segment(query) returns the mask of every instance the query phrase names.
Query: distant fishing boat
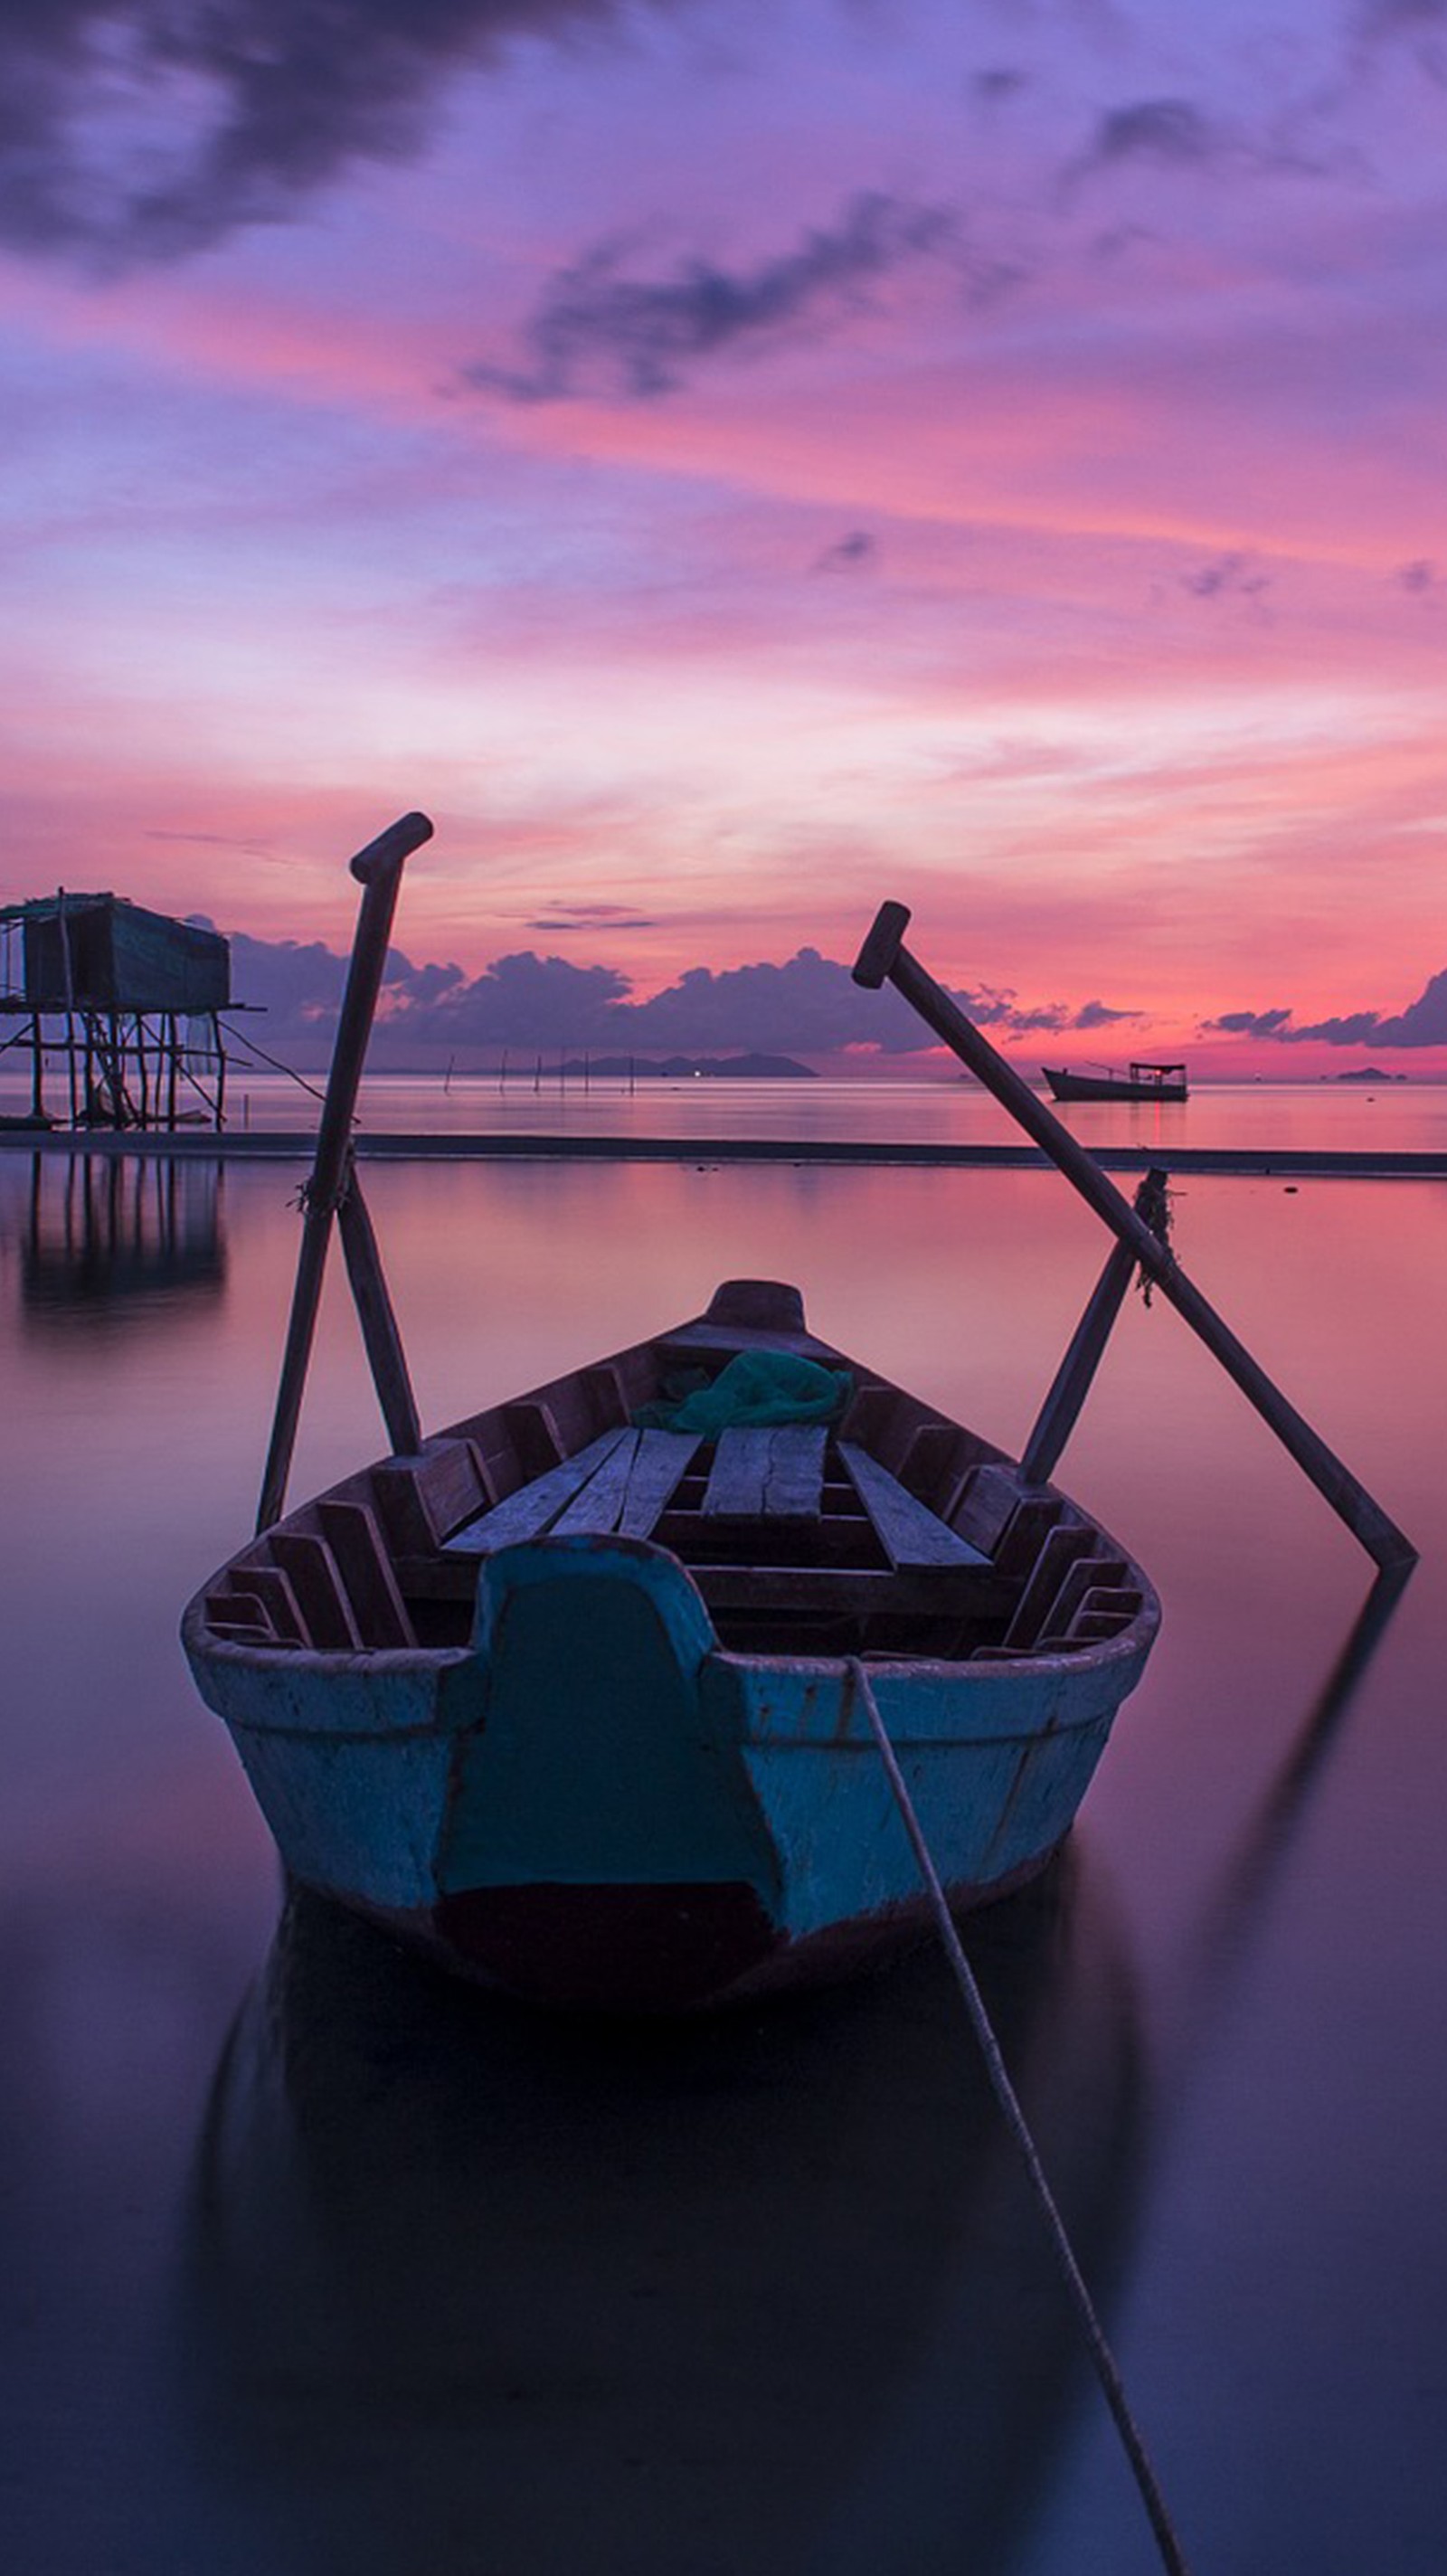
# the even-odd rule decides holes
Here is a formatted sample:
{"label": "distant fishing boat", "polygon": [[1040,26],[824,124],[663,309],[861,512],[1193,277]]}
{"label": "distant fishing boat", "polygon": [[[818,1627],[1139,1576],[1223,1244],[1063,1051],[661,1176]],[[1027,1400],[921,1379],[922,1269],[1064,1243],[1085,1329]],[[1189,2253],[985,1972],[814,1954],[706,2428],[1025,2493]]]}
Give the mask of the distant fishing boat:
{"label": "distant fishing boat", "polygon": [[1185,1063],[1159,1064],[1133,1060],[1125,1074],[1103,1068],[1093,1074],[1062,1068],[1041,1067],[1053,1096],[1061,1102],[1104,1101],[1118,1100],[1183,1102],[1189,1097]]}

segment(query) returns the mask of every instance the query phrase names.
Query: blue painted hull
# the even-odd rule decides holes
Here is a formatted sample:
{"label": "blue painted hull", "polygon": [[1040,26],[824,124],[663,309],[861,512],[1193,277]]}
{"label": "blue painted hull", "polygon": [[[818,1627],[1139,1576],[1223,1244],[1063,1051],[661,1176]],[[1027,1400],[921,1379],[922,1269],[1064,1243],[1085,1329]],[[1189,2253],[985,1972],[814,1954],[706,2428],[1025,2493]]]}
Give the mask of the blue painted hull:
{"label": "blue painted hull", "polygon": [[[845,1661],[725,1651],[691,1576],[662,1546],[616,1538],[542,1539],[484,1561],[472,1641],[461,1648],[333,1653],[271,1651],[214,1635],[193,1603],[183,1634],[201,1694],[226,1721],[289,1873],[420,1942],[460,1972],[550,2006],[627,2011],[680,2010],[858,1969],[915,1937],[924,1920],[916,1863]],[[871,1657],[870,1681],[951,1902],[963,1909],[1006,1893],[1044,1865],[1070,1828],[1120,1704],[1140,1676],[1158,1621],[1151,1595],[1137,1620],[1084,1650],[955,1663]]]}

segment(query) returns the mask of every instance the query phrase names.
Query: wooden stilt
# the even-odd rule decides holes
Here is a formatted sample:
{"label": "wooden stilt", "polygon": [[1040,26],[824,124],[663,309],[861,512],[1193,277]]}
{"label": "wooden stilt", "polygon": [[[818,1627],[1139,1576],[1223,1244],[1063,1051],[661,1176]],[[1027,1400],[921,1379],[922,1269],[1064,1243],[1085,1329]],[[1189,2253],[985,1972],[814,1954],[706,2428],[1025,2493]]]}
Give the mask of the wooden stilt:
{"label": "wooden stilt", "polygon": [[1213,1354],[1362,1545],[1383,1570],[1416,1562],[1418,1551],[1280,1391],[1090,1155],[902,944],[910,916],[907,907],[889,902],[880,909],[853,970],[855,982],[875,990],[887,979],[1060,1169]]}
{"label": "wooden stilt", "polygon": [[370,1366],[394,1454],[414,1454],[421,1446],[420,1422],[400,1336],[385,1279],[375,1233],[353,1167],[337,1211],[344,1256]]}
{"label": "wooden stilt", "polygon": [[383,974],[403,866],[409,853],[431,837],[432,824],[415,812],[394,823],[350,861],[351,871],[364,888],[318,1133],[313,1171],[303,1194],[304,1224],[277,1403],[258,1512],[258,1531],[268,1528],[281,1516],[313,1338],[333,1218],[345,1192],[350,1169],[352,1123],[367,1044]]}
{"label": "wooden stilt", "polygon": [[[1029,1483],[1049,1481],[1082,1408],[1138,1263],[1133,1248],[1119,1242],[1111,1253],[1060,1366],[1022,1455],[1022,1474]],[[1165,1219],[1166,1171],[1153,1168],[1141,1183],[1134,1198],[1135,1213],[1159,1235]]]}
{"label": "wooden stilt", "polygon": [[79,1121],[78,1070],[74,1015],[75,1011],[75,993],[72,954],[64,888],[58,890],[57,913],[66,1015],[66,1037],[69,1084],[70,1123],[73,1129]]}

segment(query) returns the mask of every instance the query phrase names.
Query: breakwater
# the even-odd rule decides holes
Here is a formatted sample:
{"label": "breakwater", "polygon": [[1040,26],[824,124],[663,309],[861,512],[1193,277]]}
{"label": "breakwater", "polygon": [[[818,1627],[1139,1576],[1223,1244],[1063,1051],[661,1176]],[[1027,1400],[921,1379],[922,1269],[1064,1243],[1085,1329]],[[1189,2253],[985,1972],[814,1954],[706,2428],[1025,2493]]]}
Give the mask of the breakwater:
{"label": "breakwater", "polygon": [[[760,1137],[733,1138],[474,1132],[358,1132],[353,1143],[358,1161],[548,1161],[719,1165],[794,1165],[968,1169],[1049,1169],[1048,1157],[1030,1144]],[[1102,1170],[1140,1173],[1154,1166],[1178,1174],[1286,1178],[1447,1179],[1447,1151],[1244,1147],[1195,1148],[1161,1143],[1148,1147],[1103,1145],[1089,1149]],[[72,1131],[0,1129],[0,1151],[67,1156],[131,1156],[175,1160],[277,1161],[305,1165],[314,1157],[315,1137],[305,1130]]]}

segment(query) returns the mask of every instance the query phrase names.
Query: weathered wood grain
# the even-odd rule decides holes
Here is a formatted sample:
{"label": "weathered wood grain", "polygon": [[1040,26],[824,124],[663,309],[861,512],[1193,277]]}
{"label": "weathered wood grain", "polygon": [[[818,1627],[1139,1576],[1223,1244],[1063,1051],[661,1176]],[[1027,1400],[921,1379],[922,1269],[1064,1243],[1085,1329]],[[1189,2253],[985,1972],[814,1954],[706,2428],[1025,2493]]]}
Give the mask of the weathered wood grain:
{"label": "weathered wood grain", "polygon": [[900,1570],[939,1567],[987,1567],[989,1560],[900,1485],[869,1453],[850,1441],[840,1442],[840,1452],[891,1565]]}
{"label": "weathered wood grain", "polygon": [[640,1433],[617,1526],[619,1535],[649,1538],[702,1444],[700,1436],[651,1428]]}
{"label": "weathered wood grain", "polygon": [[364,1504],[325,1498],[316,1505],[322,1533],[331,1549],[365,1644],[381,1649],[412,1646],[417,1641],[372,1512]]}
{"label": "weathered wood grain", "polygon": [[273,1557],[290,1581],[311,1643],[321,1651],[356,1649],[363,1643],[332,1552],[326,1541],[313,1533],[276,1529],[269,1534]]}
{"label": "weathered wood grain", "polygon": [[546,1531],[628,1433],[621,1428],[605,1433],[571,1458],[562,1462],[453,1533],[444,1544],[443,1553],[453,1558],[476,1559]]}
{"label": "weathered wood grain", "polygon": [[733,1427],[720,1434],[702,1508],[704,1518],[812,1520],[819,1516],[827,1435],[823,1425],[791,1425],[778,1427]]}

